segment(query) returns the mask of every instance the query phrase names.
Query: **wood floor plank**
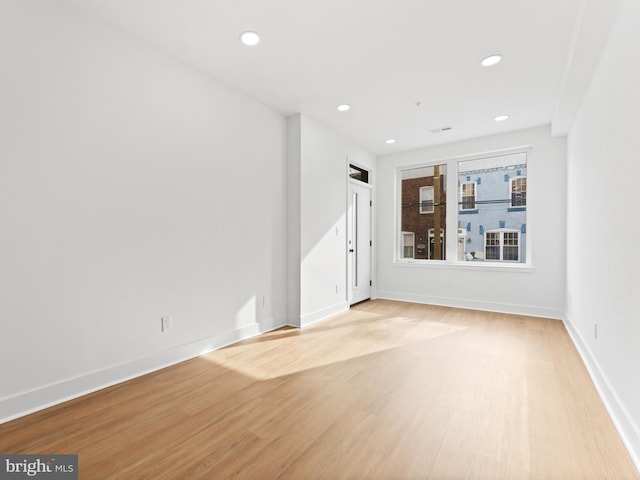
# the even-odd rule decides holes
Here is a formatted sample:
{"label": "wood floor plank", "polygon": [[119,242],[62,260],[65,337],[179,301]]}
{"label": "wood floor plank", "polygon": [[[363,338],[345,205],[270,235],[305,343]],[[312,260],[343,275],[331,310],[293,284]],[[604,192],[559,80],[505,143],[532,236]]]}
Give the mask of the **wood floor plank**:
{"label": "wood floor plank", "polygon": [[333,479],[563,479],[609,479],[640,480],[639,476],[561,321],[381,300],[375,300],[302,330],[286,327],[28,416],[0,426],[0,453],[78,453],[81,477],[89,479]]}

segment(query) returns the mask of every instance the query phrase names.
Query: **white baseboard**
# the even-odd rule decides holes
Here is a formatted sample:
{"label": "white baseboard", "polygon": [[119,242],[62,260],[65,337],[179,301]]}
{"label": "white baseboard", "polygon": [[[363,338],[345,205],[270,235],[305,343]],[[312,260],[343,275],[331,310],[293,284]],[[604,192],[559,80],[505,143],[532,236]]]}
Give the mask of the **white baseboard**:
{"label": "white baseboard", "polygon": [[567,312],[563,322],[586,367],[597,390],[634,463],[640,473],[640,430],[629,413],[624,404],[611,384],[589,347],[575,327],[571,317]]}
{"label": "white baseboard", "polygon": [[561,320],[564,316],[564,312],[559,309],[526,305],[499,303],[488,302],[450,297],[444,297],[414,294],[404,292],[382,291],[377,291],[377,298],[382,299],[393,300],[417,303],[469,309],[502,313],[540,317]]}
{"label": "white baseboard", "polygon": [[223,347],[281,327],[286,325],[277,323],[273,320],[268,320],[263,322],[202,339],[162,351],[155,354],[116,366],[93,372],[25,392],[0,400],[0,424],[102,389],[167,367]]}
{"label": "white baseboard", "polygon": [[325,319],[329,317],[348,310],[349,306],[347,302],[343,301],[328,307],[318,310],[314,312],[303,315],[300,319],[300,327],[302,328],[307,327],[312,324]]}

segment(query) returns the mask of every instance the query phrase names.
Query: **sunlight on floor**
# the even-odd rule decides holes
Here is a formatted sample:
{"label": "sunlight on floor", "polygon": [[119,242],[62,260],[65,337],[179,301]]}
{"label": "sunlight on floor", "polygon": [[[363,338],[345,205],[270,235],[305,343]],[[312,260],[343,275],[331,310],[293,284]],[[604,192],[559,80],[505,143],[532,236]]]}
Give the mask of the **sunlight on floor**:
{"label": "sunlight on floor", "polygon": [[[379,315],[362,312],[357,316],[351,315],[348,320],[341,321],[340,316],[326,322],[322,322],[302,330],[291,328],[280,329],[250,340],[202,355],[203,359],[259,380],[268,380],[338,363],[354,360],[369,355],[410,346],[467,329],[467,326],[443,323],[401,316],[385,317],[382,321],[378,319]],[[358,326],[363,323],[370,324],[365,334]],[[351,341],[344,343],[344,337],[349,337]],[[247,358],[256,359],[248,363]]]}

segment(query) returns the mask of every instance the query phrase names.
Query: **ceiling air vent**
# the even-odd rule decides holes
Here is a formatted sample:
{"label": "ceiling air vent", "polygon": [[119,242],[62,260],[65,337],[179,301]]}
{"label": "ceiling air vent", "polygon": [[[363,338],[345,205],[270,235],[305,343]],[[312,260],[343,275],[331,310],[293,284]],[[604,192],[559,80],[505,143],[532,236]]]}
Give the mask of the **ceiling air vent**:
{"label": "ceiling air vent", "polygon": [[433,129],[432,128],[431,133],[438,133],[451,130],[453,128],[451,127],[441,127],[439,128]]}

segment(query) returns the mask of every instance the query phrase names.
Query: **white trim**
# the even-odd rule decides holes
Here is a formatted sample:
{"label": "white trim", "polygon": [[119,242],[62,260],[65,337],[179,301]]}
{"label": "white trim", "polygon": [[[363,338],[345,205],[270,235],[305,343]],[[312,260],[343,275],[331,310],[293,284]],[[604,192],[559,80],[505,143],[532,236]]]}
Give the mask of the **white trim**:
{"label": "white trim", "polygon": [[267,320],[262,322],[178,346],[129,362],[68,379],[25,392],[0,400],[0,424],[88,394],[150,373],[199,356],[206,353],[284,326],[284,323],[277,323],[273,320]]}
{"label": "white trim", "polygon": [[393,267],[414,268],[428,268],[459,269],[465,269],[491,271],[497,271],[502,270],[517,273],[531,273],[535,271],[535,266],[517,262],[477,261],[479,262],[469,261],[449,261],[418,259],[406,259],[395,261],[392,265]]}
{"label": "white trim", "polygon": [[444,297],[389,291],[378,291],[377,298],[391,300],[407,302],[476,310],[517,315],[521,315],[562,320],[564,312],[560,309],[526,305],[489,302],[452,297]]}
{"label": "white trim", "polygon": [[640,429],[631,416],[588,346],[576,328],[570,314],[566,313],[563,322],[572,341],[581,357],[594,384],[620,436],[628,451],[631,458],[640,473]]}
{"label": "white trim", "polygon": [[323,308],[313,312],[306,314],[300,318],[300,328],[304,328],[309,326],[315,323],[326,319],[332,316],[349,310],[349,306],[348,302],[344,301],[328,307]]}
{"label": "white trim", "polygon": [[368,190],[373,190],[373,185],[349,178],[348,181],[348,183],[354,184],[370,189]]}
{"label": "white trim", "polygon": [[443,157],[439,157],[436,159],[431,159],[419,162],[403,164],[396,167],[397,174],[398,173],[403,170],[438,165],[445,165],[449,166],[449,162],[455,162],[501,156],[520,153],[528,153],[533,150],[534,145],[532,144],[525,145],[474,153]]}

